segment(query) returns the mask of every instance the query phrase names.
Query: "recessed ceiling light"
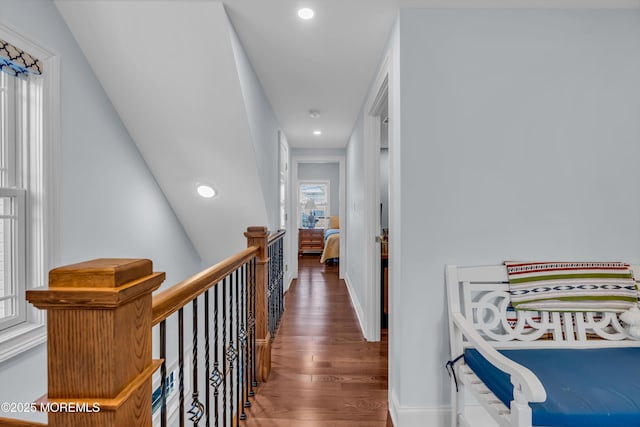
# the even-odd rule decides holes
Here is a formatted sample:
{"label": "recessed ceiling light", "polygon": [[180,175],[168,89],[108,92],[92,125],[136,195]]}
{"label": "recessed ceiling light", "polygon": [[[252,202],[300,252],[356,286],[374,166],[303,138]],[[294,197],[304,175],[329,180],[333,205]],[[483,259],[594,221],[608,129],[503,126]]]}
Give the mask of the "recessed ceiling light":
{"label": "recessed ceiling light", "polygon": [[314,130],[313,133],[315,135],[321,135],[322,133],[322,131],[320,130]]}
{"label": "recessed ceiling light", "polygon": [[201,184],[196,187],[197,194],[198,193],[201,197],[206,198],[213,198],[216,194],[216,193],[215,189],[208,185],[202,184]]}
{"label": "recessed ceiling light", "polygon": [[312,9],[308,8],[302,8],[298,10],[298,15],[301,19],[308,20],[313,18],[315,13],[314,12]]}

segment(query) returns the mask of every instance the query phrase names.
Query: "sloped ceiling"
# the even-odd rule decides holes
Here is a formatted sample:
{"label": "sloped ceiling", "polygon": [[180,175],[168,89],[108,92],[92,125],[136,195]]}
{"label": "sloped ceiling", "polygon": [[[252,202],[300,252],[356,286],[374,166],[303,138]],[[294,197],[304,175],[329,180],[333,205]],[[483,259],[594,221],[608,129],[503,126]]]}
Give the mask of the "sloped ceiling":
{"label": "sloped ceiling", "polygon": [[[267,225],[267,216],[239,80],[230,39],[230,25],[222,3],[213,2],[179,1],[152,1],[136,2],[92,0],[57,0],[56,4],[90,63],[93,69],[205,264],[216,262],[238,251],[245,245],[242,234],[248,225]],[[198,182],[211,184],[219,193],[214,199],[203,199],[196,194],[195,187]]]}

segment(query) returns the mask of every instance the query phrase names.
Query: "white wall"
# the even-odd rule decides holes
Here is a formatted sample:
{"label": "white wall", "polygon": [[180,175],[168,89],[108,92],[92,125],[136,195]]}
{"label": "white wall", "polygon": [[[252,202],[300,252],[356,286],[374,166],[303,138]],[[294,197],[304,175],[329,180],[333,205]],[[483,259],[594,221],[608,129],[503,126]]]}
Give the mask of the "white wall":
{"label": "white wall", "polygon": [[365,303],[365,260],[363,259],[364,247],[364,219],[365,211],[368,207],[364,207],[364,115],[361,110],[346,149],[346,209],[347,213],[346,224],[348,231],[346,245],[348,263],[346,267],[345,278],[354,295],[356,299],[353,303],[356,308],[362,310]]}
{"label": "white wall", "polygon": [[[0,6],[0,21],[59,54],[61,58],[61,94],[62,188],[61,211],[62,221],[60,258],[62,265],[99,257],[132,257],[149,258],[154,261],[154,270],[167,272],[167,284],[173,284],[198,271],[200,260],[136,148],[52,2],[48,0],[3,0]],[[46,346],[42,345],[0,365],[0,401],[30,402],[46,393]]]}
{"label": "white wall", "polygon": [[330,201],[330,215],[339,215],[339,190],[340,186],[339,163],[300,163],[298,166],[298,180],[313,180],[330,181],[329,191]]}
{"label": "white wall", "polygon": [[[232,45],[249,125],[251,132],[257,168],[262,188],[268,219],[268,226],[271,231],[278,230],[279,226],[278,149],[278,134],[279,124],[272,107],[237,35],[231,24],[229,24]],[[265,225],[263,224],[249,224],[253,225]]]}
{"label": "white wall", "polygon": [[637,160],[640,156],[640,12],[633,10],[402,10],[400,17],[400,69],[399,82],[401,115],[400,119],[399,168],[391,171],[391,180],[401,179],[404,191],[398,207],[391,203],[392,215],[397,214],[402,227],[399,246],[401,281],[392,286],[393,345],[392,387],[396,388],[399,405],[421,416],[422,423],[406,423],[399,425],[445,425],[440,416],[447,411],[449,387],[443,363],[449,358],[444,285],[444,264],[497,264],[506,259],[537,260],[622,260],[637,263],[640,259],[640,197]]}
{"label": "white wall", "polygon": [[297,148],[292,147],[290,151],[292,157],[309,157],[311,156],[320,158],[323,157],[337,157],[346,155],[345,149],[335,148]]}

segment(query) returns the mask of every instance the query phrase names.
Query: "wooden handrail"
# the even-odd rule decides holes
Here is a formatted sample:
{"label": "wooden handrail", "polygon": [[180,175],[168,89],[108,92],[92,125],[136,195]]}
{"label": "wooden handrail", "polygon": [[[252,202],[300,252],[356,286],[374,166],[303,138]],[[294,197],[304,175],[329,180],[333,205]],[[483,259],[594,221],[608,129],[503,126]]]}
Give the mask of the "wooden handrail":
{"label": "wooden handrail", "polygon": [[[0,417],[0,427],[79,427],[88,425],[104,427],[137,426],[151,426],[152,404],[152,374],[163,365],[163,360],[153,360],[152,328],[236,272],[247,272],[241,289],[246,295],[236,301],[236,342],[241,343],[238,308],[250,326],[248,334],[254,346],[251,355],[252,387],[268,378],[271,364],[271,347],[268,326],[268,274],[269,268],[268,241],[280,243],[284,232],[280,231],[269,238],[267,227],[249,227],[244,234],[247,239],[247,248],[231,257],[173,286],[154,295],[165,277],[164,273],[154,273],[151,259],[97,259],[54,269],[49,274],[49,289],[27,290],[27,300],[38,308],[47,310],[48,393],[45,401],[60,404],[81,402],[99,406],[100,410],[79,414],[74,411],[49,411],[46,424]],[[240,296],[237,275],[235,293]],[[198,311],[194,303],[196,317]]]}
{"label": "wooden handrail", "polygon": [[259,251],[259,246],[251,246],[246,249],[227,259],[182,281],[171,287],[154,295],[152,301],[152,325],[156,325],[170,316],[210,288],[214,286],[225,277],[253,258],[257,256]]}
{"label": "wooden handrail", "polygon": [[286,230],[282,229],[269,236],[268,241],[268,245],[270,245],[276,241],[284,236],[286,232]]}
{"label": "wooden handrail", "polygon": [[20,420],[5,418],[0,417],[0,427],[47,427],[47,424],[36,422]]}

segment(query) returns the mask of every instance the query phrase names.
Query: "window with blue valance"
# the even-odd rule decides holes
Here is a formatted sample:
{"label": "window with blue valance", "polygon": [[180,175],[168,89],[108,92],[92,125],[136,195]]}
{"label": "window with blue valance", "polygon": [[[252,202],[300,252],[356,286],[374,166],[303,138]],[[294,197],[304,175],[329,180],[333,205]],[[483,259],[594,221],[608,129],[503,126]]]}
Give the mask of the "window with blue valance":
{"label": "window with blue valance", "polygon": [[25,75],[41,75],[43,70],[43,63],[38,59],[5,41],[0,38],[0,70],[14,76]]}

